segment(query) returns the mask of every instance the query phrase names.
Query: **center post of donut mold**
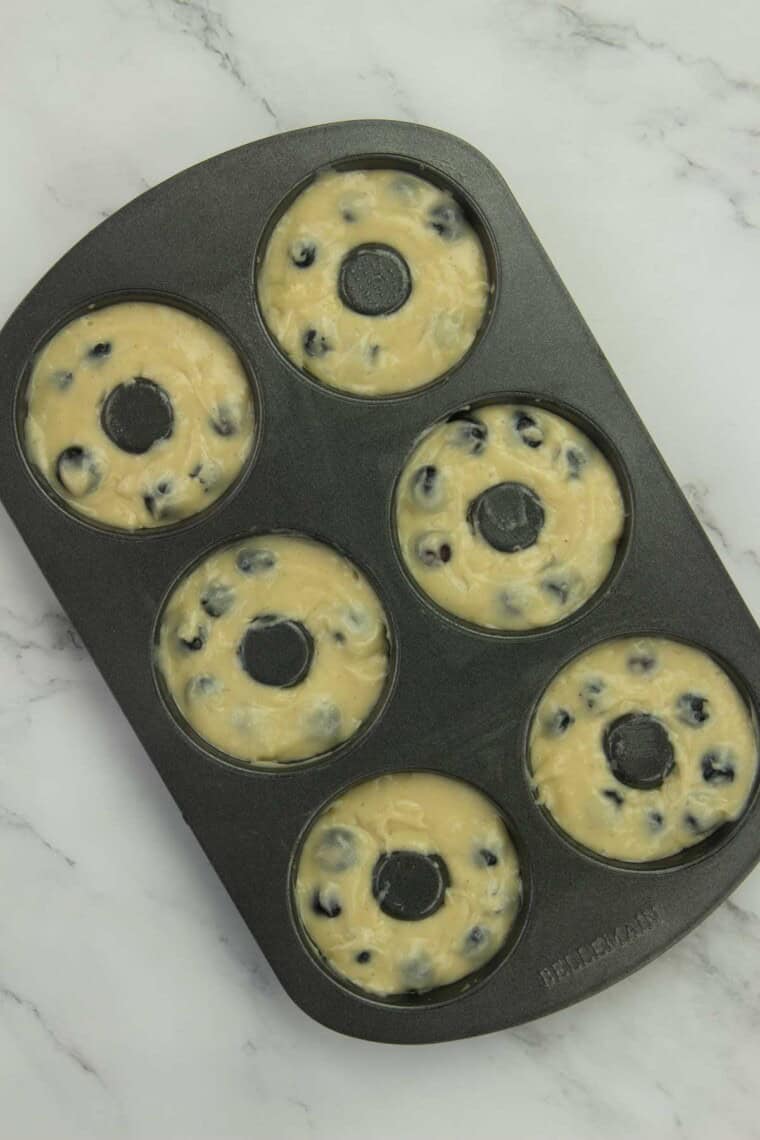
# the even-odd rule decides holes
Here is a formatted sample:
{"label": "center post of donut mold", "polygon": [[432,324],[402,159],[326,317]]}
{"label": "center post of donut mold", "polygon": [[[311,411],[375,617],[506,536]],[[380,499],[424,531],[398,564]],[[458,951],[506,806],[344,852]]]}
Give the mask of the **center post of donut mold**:
{"label": "center post of donut mold", "polygon": [[396,312],[405,304],[411,294],[412,282],[409,266],[401,254],[393,247],[380,243],[365,243],[350,250],[344,257],[340,267],[338,281],[339,296],[344,304],[354,312],[369,316],[383,316]]}
{"label": "center post of donut mold", "polygon": [[418,921],[435,913],[445,903],[445,893],[451,881],[447,865],[439,855],[406,850],[397,850],[380,854],[373,871],[372,884],[373,894],[383,912],[393,918],[409,921]]}
{"label": "center post of donut mold", "polygon": [[171,399],[165,389],[151,380],[143,377],[137,377],[131,381],[119,384],[110,391],[103,404],[101,414],[101,423],[104,431],[111,441],[122,450],[131,454],[144,454],[158,441],[169,438],[173,432],[174,414]]}
{"label": "center post of donut mold", "polygon": [[656,717],[642,712],[632,712],[620,716],[608,726],[604,734],[603,746],[610,769],[617,779],[629,787],[645,790],[660,787],[675,767],[674,749],[666,728]]}
{"label": "center post of donut mold", "polygon": [[505,553],[514,553],[534,545],[544,525],[545,515],[540,498],[530,487],[518,482],[501,482],[486,489],[470,505],[468,512],[468,521],[493,549]]}
{"label": "center post of donut mold", "polygon": [[309,630],[300,622],[271,613],[255,617],[248,626],[240,643],[238,651],[243,669],[253,680],[265,685],[287,688],[292,688],[304,680],[308,674],[314,654],[314,642]]}

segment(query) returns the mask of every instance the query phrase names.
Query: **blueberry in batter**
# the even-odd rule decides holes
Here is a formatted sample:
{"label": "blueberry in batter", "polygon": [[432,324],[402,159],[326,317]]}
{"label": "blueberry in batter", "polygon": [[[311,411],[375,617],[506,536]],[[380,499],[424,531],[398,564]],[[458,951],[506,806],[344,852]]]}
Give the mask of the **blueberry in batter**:
{"label": "blueberry in batter", "polygon": [[416,544],[415,551],[418,561],[428,568],[434,568],[445,565],[452,559],[452,548],[447,536],[437,533],[429,533],[420,537]]}
{"label": "blueberry in batter", "polygon": [[308,328],[304,334],[303,339],[303,348],[306,355],[312,358],[316,358],[324,356],[331,348],[329,341],[314,328]]}
{"label": "blueberry in batter", "polygon": [[718,748],[704,754],[701,760],[701,765],[703,780],[709,784],[717,786],[723,784],[733,783],[736,776],[736,769],[730,751],[724,748]]}
{"label": "blueberry in batter", "polygon": [[172,502],[172,496],[174,489],[174,484],[170,479],[162,478],[152,488],[143,495],[144,506],[150,517],[158,522],[163,521],[169,521],[177,517]]}
{"label": "blueberry in batter", "polygon": [[75,444],[65,448],[59,455],[56,461],[55,470],[57,481],[72,498],[78,499],[90,494],[98,487],[101,481],[101,474],[97,460],[89,449]]}
{"label": "blueberry in batter", "polygon": [[53,372],[50,377],[50,382],[60,391],[64,391],[70,387],[74,379],[74,373],[66,369],[60,369]]}
{"label": "blueberry in batter", "polygon": [[447,241],[454,241],[460,239],[465,231],[466,222],[460,207],[453,200],[447,199],[440,202],[431,208],[428,214],[429,225],[443,238]]}
{"label": "blueberry in batter", "polygon": [[242,547],[236,557],[236,566],[243,573],[247,575],[262,574],[272,570],[276,565],[276,557],[273,551],[258,547]]}
{"label": "blueberry in batter", "polygon": [[314,851],[314,858],[321,869],[335,873],[344,871],[356,864],[358,856],[354,834],[348,827],[332,827],[323,831]]}
{"label": "blueberry in batter", "polygon": [[472,455],[480,455],[485,450],[488,438],[488,429],[482,421],[467,414],[455,414],[449,418],[449,423],[457,424],[451,433],[451,443]]}
{"label": "blueberry in batter", "polygon": [[306,239],[299,239],[294,242],[289,251],[291,260],[296,267],[302,269],[308,268],[314,264],[317,254],[317,249],[315,243]]}
{"label": "blueberry in batter", "polygon": [[[517,410],[514,414],[514,427],[522,442],[533,450],[542,446],[544,438],[543,431],[534,417],[524,410]],[[581,463],[576,463],[576,475],[580,472]]]}
{"label": "blueberry in batter", "polygon": [[202,593],[200,600],[201,607],[210,618],[218,618],[229,611],[234,603],[235,597],[233,589],[225,583],[213,580]]}
{"label": "blueberry in batter", "polygon": [[693,727],[698,727],[710,719],[709,702],[706,697],[693,693],[683,693],[676,700],[676,715],[680,721]]}
{"label": "blueberry in batter", "polygon": [[414,474],[411,485],[411,493],[416,505],[425,510],[435,510],[442,504],[444,494],[441,477],[437,467],[433,465],[423,465]]}

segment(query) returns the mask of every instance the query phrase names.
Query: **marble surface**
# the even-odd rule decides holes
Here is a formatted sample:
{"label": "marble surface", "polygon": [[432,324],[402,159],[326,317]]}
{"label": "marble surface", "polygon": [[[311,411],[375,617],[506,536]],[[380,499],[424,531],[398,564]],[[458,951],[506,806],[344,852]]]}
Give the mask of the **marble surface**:
{"label": "marble surface", "polygon": [[[26,0],[3,5],[0,134],[5,174],[0,187],[0,313],[7,314],[48,265],[89,228],[143,189],[205,156],[278,130],[341,118],[379,116],[419,120],[466,136],[500,166],[756,615],[760,615],[760,517],[748,492],[760,479],[757,305],[760,286],[760,12],[754,0],[727,0],[721,7],[688,0],[472,0],[469,5],[388,0],[365,9],[347,0],[272,4],[257,0]],[[689,937],[646,970],[586,1003],[521,1029],[463,1043],[403,1050],[346,1040],[308,1021],[281,991],[7,518],[0,518],[0,1133],[9,1140],[353,1137],[499,1135],[583,1137],[760,1137],[757,1101],[760,1007],[760,870]]]}

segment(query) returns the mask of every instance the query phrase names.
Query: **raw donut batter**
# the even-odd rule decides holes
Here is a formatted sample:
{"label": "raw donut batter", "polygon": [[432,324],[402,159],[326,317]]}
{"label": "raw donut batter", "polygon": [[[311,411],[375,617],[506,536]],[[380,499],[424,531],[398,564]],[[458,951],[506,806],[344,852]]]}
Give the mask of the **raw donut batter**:
{"label": "raw donut batter", "polygon": [[323,811],[308,833],[298,864],[295,891],[298,914],[311,940],[333,970],[362,989],[380,995],[421,992],[459,980],[486,964],[503,946],[520,906],[521,882],[517,857],[501,816],[484,795],[460,781],[428,773],[386,775],[351,788]]}
{"label": "raw donut batter", "polygon": [[157,664],[173,702],[199,736],[229,756],[257,765],[270,765],[320,756],[354,735],[373,710],[381,694],[388,670],[388,642],[386,621],[378,599],[357,568],[331,549],[310,539],[269,534],[241,540],[208,556],[180,582],[169,598],[160,626]]}
{"label": "raw donut batter", "polygon": [[163,526],[199,512],[218,499],[240,473],[252,448],[254,419],[251,390],[241,362],[227,340],[205,322],[181,310],[161,304],[136,302],[116,304],[92,311],[68,324],[50,340],[36,359],[28,387],[25,444],[29,460],[72,509],[90,520],[128,530]]}
{"label": "raw donut batter", "polygon": [[422,590],[447,611],[485,628],[507,630],[530,629],[554,624],[578,609],[596,592],[609,573],[624,524],[624,504],[614,473],[601,452],[578,428],[556,415],[535,407],[493,405],[458,414],[430,429],[405,465],[396,494],[396,519],[400,547],[406,566]]}
{"label": "raw donut batter", "polygon": [[258,276],[258,295],[265,322],[285,353],[297,365],[329,385],[363,395],[384,395],[423,386],[454,367],[469,349],[483,320],[489,292],[488,272],[481,244],[454,197],[422,179],[394,169],[322,173],[299,195],[274,228]]}
{"label": "raw donut batter", "polygon": [[634,863],[665,858],[699,842],[726,821],[738,819],[747,803],[757,771],[757,742],[749,710],[729,678],[708,655],[690,646],[662,639],[622,639],[599,645],[568,664],[548,687],[537,708],[530,736],[530,764],[537,797],[564,831],[587,848],[606,856]]}

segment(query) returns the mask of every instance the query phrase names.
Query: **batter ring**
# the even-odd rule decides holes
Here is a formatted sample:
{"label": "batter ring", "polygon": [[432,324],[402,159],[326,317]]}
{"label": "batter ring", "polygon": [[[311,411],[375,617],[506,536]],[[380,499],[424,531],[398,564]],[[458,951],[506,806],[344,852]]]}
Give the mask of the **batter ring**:
{"label": "batter ring", "polygon": [[73,511],[93,521],[126,530],[164,526],[204,510],[227,490],[243,469],[252,449],[254,426],[253,398],[246,373],[232,346],[206,322],[174,307],[148,302],[128,302],[96,309],[70,322],[46,344],[35,361],[28,387],[24,439],[28,458],[41,475]]}
{"label": "batter ring", "polygon": [[332,802],[311,826],[299,858],[295,883],[296,904],[302,925],[314,946],[336,973],[367,992],[384,996],[425,991],[454,982],[483,967],[503,947],[521,904],[521,880],[517,856],[501,816],[483,794],[457,780],[429,773],[390,774],[359,784]]}
{"label": "batter ring", "polygon": [[303,537],[271,535],[246,538],[212,553],[183,578],[168,599],[160,624],[156,664],[172,703],[200,737],[229,756],[254,765],[274,765],[321,756],[354,735],[371,714],[385,686],[389,657],[387,623],[380,603],[366,580],[349,561],[323,544]]}
{"label": "batter ring", "polygon": [[746,807],[757,772],[757,740],[749,710],[732,682],[711,657],[693,647],[664,639],[628,639],[607,642],[577,657],[556,676],[540,700],[530,732],[530,769],[538,800],[567,834],[589,849],[607,857],[639,863],[666,858],[698,843],[727,821],[738,819]]}
{"label": "batter ring", "polygon": [[459,414],[435,426],[422,438],[401,473],[396,496],[396,523],[402,558],[415,581],[434,602],[450,613],[487,629],[520,630],[553,625],[578,609],[598,590],[610,571],[624,526],[625,506],[617,481],[608,461],[585,434],[560,416],[535,407],[496,404]]}
{"label": "batter ring", "polygon": [[287,356],[299,367],[330,386],[367,396],[384,395],[411,390],[426,384],[453,368],[470,348],[484,318],[490,286],[482,245],[453,196],[419,177],[388,169],[322,173],[301,193],[278,221],[269,240],[258,276],[258,297],[266,325]]}

